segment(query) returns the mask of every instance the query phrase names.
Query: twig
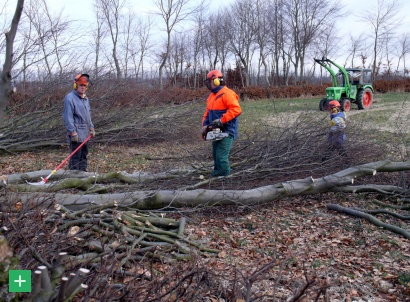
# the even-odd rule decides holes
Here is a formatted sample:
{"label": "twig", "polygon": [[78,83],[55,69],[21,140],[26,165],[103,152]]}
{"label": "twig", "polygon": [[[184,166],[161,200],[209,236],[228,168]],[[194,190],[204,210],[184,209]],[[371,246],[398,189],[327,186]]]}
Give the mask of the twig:
{"label": "twig", "polygon": [[378,205],[383,206],[389,208],[403,210],[410,210],[410,206],[397,206],[393,205],[383,202],[382,202],[378,200],[373,200],[372,202]]}
{"label": "twig", "polygon": [[355,210],[370,214],[384,214],[389,215],[402,220],[410,220],[410,216],[405,216],[397,213],[382,209],[376,210],[371,210],[356,208],[352,208]]}
{"label": "twig", "polygon": [[250,299],[251,289],[253,284],[261,274],[262,274],[267,270],[271,268],[276,262],[276,260],[273,260],[268,263],[264,265],[259,269],[256,269],[246,280],[245,278],[246,288],[246,301],[251,301]]}
{"label": "twig", "polygon": [[146,236],[146,234],[141,234],[139,238],[133,242],[131,247],[128,252],[126,257],[123,259],[122,259],[120,263],[120,267],[121,267],[127,262],[128,262],[134,249],[135,249],[136,245],[140,243]]}
{"label": "twig", "polygon": [[348,208],[343,207],[339,205],[334,204],[331,204],[327,205],[328,210],[332,210],[347,214],[353,216],[363,218],[375,225],[386,229],[403,236],[406,238],[410,238],[410,232],[396,226],[385,223],[381,221],[375,217],[369,214],[358,211]]}
{"label": "twig", "polygon": [[313,279],[310,281],[309,282],[308,277],[306,273],[305,271],[305,273],[306,283],[295,293],[293,297],[291,297],[286,301],[289,302],[295,302],[299,300],[299,299],[312,284],[315,283],[315,279]]}

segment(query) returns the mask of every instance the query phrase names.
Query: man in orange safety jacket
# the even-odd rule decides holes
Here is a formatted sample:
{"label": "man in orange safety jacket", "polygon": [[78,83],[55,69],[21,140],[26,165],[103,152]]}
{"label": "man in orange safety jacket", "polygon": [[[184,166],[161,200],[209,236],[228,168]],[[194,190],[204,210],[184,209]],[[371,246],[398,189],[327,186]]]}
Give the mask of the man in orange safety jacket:
{"label": "man in orange safety jacket", "polygon": [[239,97],[234,91],[226,87],[222,73],[218,70],[212,70],[207,74],[207,78],[204,82],[206,86],[211,92],[207,100],[207,106],[202,121],[202,127],[203,135],[206,131],[207,127],[211,125],[216,128],[221,128],[223,132],[229,133],[229,136],[212,142],[212,146],[214,165],[212,176],[226,176],[231,174],[229,159],[230,150],[233,142],[238,136],[238,117],[242,111],[238,101]]}

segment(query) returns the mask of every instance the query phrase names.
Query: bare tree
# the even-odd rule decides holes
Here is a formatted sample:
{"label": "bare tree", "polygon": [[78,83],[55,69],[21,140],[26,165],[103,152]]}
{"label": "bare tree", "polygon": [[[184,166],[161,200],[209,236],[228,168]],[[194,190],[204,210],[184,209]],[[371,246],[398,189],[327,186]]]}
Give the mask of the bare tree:
{"label": "bare tree", "polygon": [[270,10],[270,14],[268,15],[269,19],[269,23],[271,30],[271,38],[272,58],[273,84],[279,85],[280,83],[279,77],[280,77],[280,62],[282,58],[283,76],[287,73],[285,70],[288,65],[286,60],[285,49],[285,38],[286,32],[285,15],[283,10],[284,8],[284,0],[275,0],[270,3],[269,12]]}
{"label": "bare tree", "polygon": [[112,44],[112,59],[113,59],[116,72],[117,79],[122,79],[122,73],[120,64],[118,56],[119,38],[120,32],[120,12],[124,5],[124,1],[120,0],[95,0],[97,4],[101,6],[101,10],[106,20],[106,24],[110,33],[111,40]]}
{"label": "bare tree", "polygon": [[200,62],[200,57],[201,51],[203,54],[204,48],[204,36],[205,24],[205,20],[204,16],[200,15],[198,15],[196,21],[196,27],[195,27],[192,39],[192,60],[191,64],[193,77],[193,88],[197,88],[197,81],[198,81],[197,77],[198,77],[197,73],[201,67]]}
{"label": "bare tree", "polygon": [[[43,61],[45,65],[47,73],[46,76],[51,79],[56,72],[61,77],[71,62],[73,56],[68,56],[72,42],[73,42],[80,38],[70,33],[70,28],[72,21],[68,21],[63,15],[62,11],[56,15],[51,12],[45,0],[40,1],[31,1],[26,11],[26,14],[29,20],[31,28],[34,29],[35,33],[32,37],[33,41],[30,43],[38,46],[40,51],[37,55],[37,59]],[[35,57],[31,57],[31,59],[36,59]]]}
{"label": "bare tree", "polygon": [[137,81],[139,78],[144,79],[144,61],[148,55],[153,46],[150,41],[151,32],[153,23],[149,17],[144,20],[141,18],[137,18],[136,32],[137,38],[137,42],[133,49],[132,57],[134,68],[134,72]]}
{"label": "bare tree", "polygon": [[398,39],[398,44],[397,42],[398,48],[395,50],[397,50],[398,60],[396,69],[396,73],[400,73],[399,72],[400,65],[402,60],[403,62],[403,77],[406,73],[406,55],[410,53],[410,33],[406,33],[401,35]]}
{"label": "bare tree", "polygon": [[[392,71],[392,67],[393,59],[391,55],[391,51],[388,49],[394,45],[394,41],[395,41],[392,34],[387,34],[384,40],[382,45],[385,50],[384,53],[385,60],[384,64],[380,59],[379,64],[383,64],[384,68],[384,73],[390,75],[391,75]],[[378,67],[378,70],[380,70],[380,67]]]}
{"label": "bare tree", "polygon": [[42,58],[44,62],[46,68],[45,69],[47,72],[47,76],[51,79],[53,64],[50,57],[51,54],[48,45],[51,38],[51,33],[50,28],[43,22],[46,17],[40,7],[41,6],[40,2],[31,1],[28,8],[26,12],[27,17],[28,17],[31,24],[35,31],[36,35],[35,39],[36,39],[40,49]]}
{"label": "bare tree", "polygon": [[203,65],[209,70],[220,68],[223,74],[225,70],[226,61],[230,52],[229,41],[229,28],[230,24],[229,22],[228,11],[225,9],[221,9],[215,14],[210,15],[207,19],[204,30],[203,39],[203,53],[204,57],[206,57],[203,61]]}
{"label": "bare tree", "polygon": [[172,33],[177,25],[193,16],[197,13],[202,11],[204,7],[205,0],[201,0],[198,4],[188,0],[155,0],[155,4],[160,11],[158,14],[161,16],[165,23],[166,40],[165,45],[165,52],[160,56],[159,77],[159,84],[161,91],[163,88],[163,70],[168,59],[170,53],[171,47],[171,39]]}
{"label": "bare tree", "polygon": [[401,20],[397,15],[401,7],[399,0],[392,0],[391,2],[387,2],[384,0],[378,0],[377,5],[373,8],[365,11],[359,16],[359,20],[360,20],[368,24],[370,24],[373,35],[373,67],[372,65],[373,73],[372,71],[373,80],[375,79],[379,71],[377,68],[378,64],[381,60],[380,56],[382,51],[382,46],[388,35],[393,34]]}
{"label": "bare tree", "polygon": [[95,55],[94,68],[94,76],[98,78],[100,71],[101,68],[100,63],[100,56],[102,51],[102,47],[103,41],[107,31],[104,26],[105,20],[101,5],[96,0],[93,5],[96,18],[95,28],[93,30],[92,36],[93,38]]}
{"label": "bare tree", "polygon": [[345,65],[346,66],[350,58],[350,65],[351,67],[355,67],[354,60],[358,55],[361,51],[363,47],[364,47],[363,42],[365,39],[364,34],[361,34],[356,38],[351,35],[349,36],[350,40],[350,44],[348,48],[348,54],[346,58],[344,66]]}
{"label": "bare tree", "polygon": [[[335,35],[331,29],[334,27],[334,23],[329,25],[330,27],[323,30],[317,39],[317,48],[314,55],[314,58],[330,57],[334,57],[339,49],[340,45],[333,42],[339,38],[337,35]],[[307,76],[313,76],[316,74],[316,70],[317,64],[313,64],[311,73]],[[320,67],[320,79],[322,83],[322,74],[324,68]]]}
{"label": "bare tree", "polygon": [[129,11],[129,12],[125,17],[123,27],[122,25],[123,31],[123,35],[120,36],[121,43],[121,47],[123,52],[124,57],[123,60],[123,68],[122,68],[124,75],[125,78],[128,78],[131,59],[133,50],[132,51],[133,46],[136,42],[135,43],[135,38],[136,38],[133,32],[135,17],[136,17],[134,12]]}
{"label": "bare tree", "polygon": [[[7,30],[9,26],[6,18],[2,18],[6,16],[6,8],[8,4],[8,1],[6,1],[1,5],[0,6],[0,32],[7,32]],[[0,37],[0,54],[1,52],[2,54],[5,49],[5,37],[1,36]]]}
{"label": "bare tree", "polygon": [[244,68],[246,76],[244,80],[243,86],[249,86],[250,82],[250,67],[253,49],[256,47],[255,41],[256,41],[256,7],[257,3],[255,2],[243,0],[236,1],[227,13],[228,26],[225,26],[225,30],[227,31],[229,39],[229,43],[231,51],[238,59]]}
{"label": "bare tree", "polygon": [[289,23],[292,30],[292,38],[294,41],[294,48],[295,54],[292,61],[295,71],[295,80],[296,82],[304,76],[304,72],[305,58],[308,48],[317,36],[321,29],[325,27],[336,18],[342,15],[340,10],[341,8],[338,2],[333,0],[289,0],[285,5]]}
{"label": "bare tree", "polygon": [[11,75],[13,56],[13,52],[14,42],[22,13],[24,6],[24,0],[18,0],[16,7],[15,13],[13,17],[9,31],[5,33],[6,45],[6,50],[4,63],[0,78],[0,125],[4,120],[5,111],[9,102],[9,97],[13,94],[13,90],[11,86],[12,74]]}
{"label": "bare tree", "polygon": [[173,83],[175,86],[177,83],[177,77],[183,75],[184,62],[185,63],[189,62],[188,56],[189,58],[189,36],[185,33],[174,33],[173,38],[171,43],[171,47],[167,67],[168,65],[168,72],[171,77],[172,75]]}
{"label": "bare tree", "polygon": [[264,72],[264,78],[266,86],[270,86],[268,66],[267,58],[268,56],[268,48],[270,28],[269,27],[268,15],[270,14],[269,9],[269,2],[265,0],[256,0],[256,7],[257,11],[256,18],[257,18],[255,32],[256,30],[256,42],[259,49],[259,53],[260,63],[258,67],[258,74],[257,78],[259,79],[261,66],[262,65],[264,69],[263,74]]}

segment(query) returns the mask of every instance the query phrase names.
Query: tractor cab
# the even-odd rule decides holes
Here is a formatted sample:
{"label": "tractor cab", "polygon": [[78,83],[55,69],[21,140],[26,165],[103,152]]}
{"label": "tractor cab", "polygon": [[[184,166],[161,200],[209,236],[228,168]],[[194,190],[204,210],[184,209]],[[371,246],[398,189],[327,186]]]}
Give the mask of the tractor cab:
{"label": "tractor cab", "polygon": [[351,68],[346,68],[345,70],[348,76],[349,82],[350,85],[354,85],[360,87],[364,85],[371,85],[372,83],[372,71],[371,69]]}

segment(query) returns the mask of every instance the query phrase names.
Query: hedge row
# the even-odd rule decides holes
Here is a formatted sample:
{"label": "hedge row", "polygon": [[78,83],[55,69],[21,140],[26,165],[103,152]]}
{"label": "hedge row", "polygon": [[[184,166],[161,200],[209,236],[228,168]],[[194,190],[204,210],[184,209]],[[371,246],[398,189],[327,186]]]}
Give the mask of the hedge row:
{"label": "hedge row", "polygon": [[[181,104],[198,100],[205,100],[209,92],[204,86],[198,89],[170,86],[160,90],[154,85],[120,82],[103,82],[94,84],[88,92],[92,101],[94,109],[117,107],[123,107],[129,105],[149,106],[156,105]],[[321,85],[305,84],[289,86],[262,87],[258,86],[247,87],[239,89],[233,88],[238,94],[242,100],[275,99],[307,97],[315,97],[320,98],[325,95],[325,89],[331,85],[330,83],[325,83]],[[70,88],[64,87],[56,88],[51,92],[37,87],[36,89],[28,90],[24,93],[18,92],[14,94],[10,105],[14,114],[17,115],[36,110],[43,110],[57,105],[62,106],[62,102],[65,94],[69,92]],[[403,79],[399,80],[377,80],[374,84],[375,92],[381,93],[392,92],[410,92],[410,79]]]}

